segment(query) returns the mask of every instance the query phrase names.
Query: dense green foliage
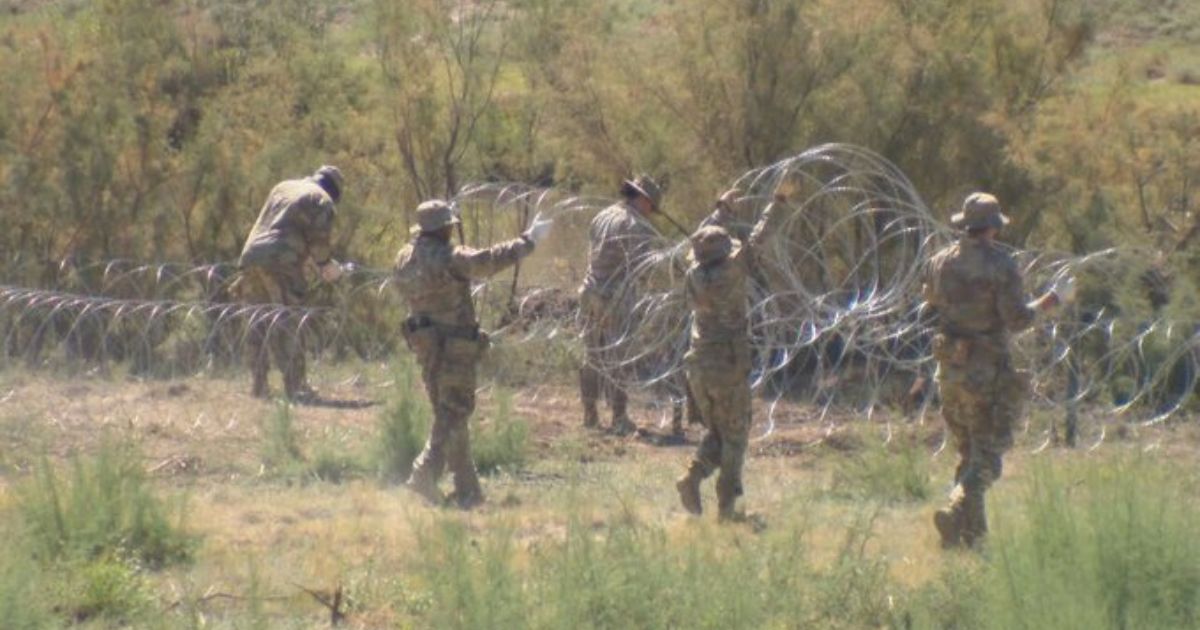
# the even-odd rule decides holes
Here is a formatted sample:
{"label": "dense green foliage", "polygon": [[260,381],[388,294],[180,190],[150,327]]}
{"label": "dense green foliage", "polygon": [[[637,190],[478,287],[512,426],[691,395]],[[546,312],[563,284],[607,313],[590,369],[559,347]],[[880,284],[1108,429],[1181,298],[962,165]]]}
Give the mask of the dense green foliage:
{"label": "dense green foliage", "polygon": [[610,194],[617,179],[634,170],[649,170],[669,182],[668,211],[695,219],[719,189],[739,174],[823,141],[851,142],[870,147],[901,165],[936,209],[948,208],[970,189],[992,189],[1013,208],[1017,225],[1010,238],[1082,251],[1113,244],[1146,246],[1168,258],[1197,234],[1194,194],[1200,171],[1198,93],[1200,12],[1185,2],[1112,0],[873,0],[851,4],[821,0],[604,0],[478,0],[229,2],[102,0],[92,3],[56,3],[0,16],[0,208],[0,251],[30,262],[123,257],[202,260],[232,259],[270,184],[327,162],[339,164],[349,177],[336,243],[342,255],[383,262],[403,238],[414,202],[480,179],[519,180]]}

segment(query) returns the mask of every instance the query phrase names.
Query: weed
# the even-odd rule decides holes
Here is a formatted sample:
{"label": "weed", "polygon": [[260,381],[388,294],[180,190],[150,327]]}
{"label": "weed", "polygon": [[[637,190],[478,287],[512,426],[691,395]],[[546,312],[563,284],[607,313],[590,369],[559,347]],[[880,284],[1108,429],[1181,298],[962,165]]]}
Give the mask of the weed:
{"label": "weed", "polygon": [[916,442],[885,444],[868,440],[863,450],[841,457],[837,462],[832,480],[831,491],[835,496],[861,500],[875,500],[887,503],[904,502],[916,502],[926,500],[931,494],[929,458]]}
{"label": "weed", "polygon": [[127,624],[132,620],[149,612],[152,608],[154,601],[149,585],[136,567],[114,556],[104,556],[89,560],[77,566],[69,565],[62,567],[64,578],[58,582],[62,591],[56,595],[56,609],[62,611],[74,622],[82,622],[95,618],[104,618]]}
{"label": "weed", "polygon": [[418,387],[415,367],[410,360],[400,360],[394,370],[394,393],[378,418],[378,449],[376,453],[377,468],[381,477],[392,482],[401,482],[408,477],[414,461],[422,449],[431,423],[431,414]]}
{"label": "weed", "polygon": [[265,418],[262,424],[262,433],[263,439],[262,454],[265,464],[278,471],[294,471],[303,461],[303,454],[300,448],[294,425],[294,418],[291,405],[285,401],[281,400],[276,403],[274,411]]}
{"label": "weed", "polygon": [[528,450],[528,426],[524,420],[514,417],[512,413],[512,392],[505,388],[497,388],[495,399],[496,410],[490,422],[479,424],[472,441],[473,454],[477,468],[481,474],[489,474],[504,470],[518,469],[525,464]]}
{"label": "weed", "polygon": [[92,460],[74,459],[70,478],[60,474],[44,460],[35,476],[18,489],[18,505],[27,527],[37,557],[44,560],[64,558],[96,558],[116,554],[130,558],[150,568],[157,568],[188,560],[191,556],[194,540],[181,529],[184,516],[183,502],[170,508],[153,493],[136,453],[131,449],[107,443]]}
{"label": "weed", "polygon": [[1180,490],[1174,479],[1178,472],[1140,457],[1108,463],[1087,463],[1079,473],[1068,475],[1044,461],[1034,467],[1032,483],[1022,501],[1026,523],[1006,536],[997,536],[992,551],[992,569],[988,575],[989,620],[996,627],[1158,628],[1169,627],[1195,627],[1200,621],[1200,545],[1194,534],[1200,511]]}
{"label": "weed", "polygon": [[339,451],[328,445],[324,445],[318,448],[309,467],[310,474],[319,481],[336,484],[361,476],[365,469],[364,465],[355,456]]}

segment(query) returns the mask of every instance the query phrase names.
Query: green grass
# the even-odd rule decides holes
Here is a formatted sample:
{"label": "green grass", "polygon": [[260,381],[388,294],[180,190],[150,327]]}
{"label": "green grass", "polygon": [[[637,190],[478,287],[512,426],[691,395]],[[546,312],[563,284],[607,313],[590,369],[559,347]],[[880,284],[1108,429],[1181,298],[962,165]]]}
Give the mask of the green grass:
{"label": "green grass", "polygon": [[502,471],[510,471],[518,469],[525,465],[528,451],[529,428],[525,420],[512,416],[512,392],[504,388],[497,388],[495,396],[495,409],[492,419],[478,424],[472,436],[472,450],[477,468],[481,474],[490,474]]}
{"label": "green grass", "polygon": [[928,453],[914,442],[883,444],[876,439],[867,439],[861,450],[837,456],[831,483],[831,493],[835,496],[848,499],[874,501],[885,503],[916,502],[927,500],[931,495],[930,462]]}
{"label": "green grass", "polygon": [[49,560],[119,556],[154,569],[191,559],[195,541],[182,527],[186,517],[183,501],[168,503],[158,497],[146,476],[137,453],[131,449],[109,443],[102,446],[95,457],[86,460],[75,458],[68,473],[56,470],[44,460],[35,476],[26,480],[17,490],[17,504],[30,538],[35,557],[44,561]]}
{"label": "green grass", "polygon": [[417,374],[417,369],[411,360],[397,360],[393,373],[393,391],[377,422],[378,441],[374,457],[379,475],[386,481],[397,483],[405,481],[411,471],[413,463],[422,450],[432,423],[431,413],[425,400]]}
{"label": "green grass", "polygon": [[1120,628],[1149,628],[1196,627],[1200,622],[1200,544],[1195,535],[1200,512],[1193,498],[1182,491],[1177,477],[1181,471],[1158,465],[1148,458],[1134,456],[1105,464],[1064,467],[1038,462],[1016,512],[1020,524],[996,537],[987,584],[993,627]]}

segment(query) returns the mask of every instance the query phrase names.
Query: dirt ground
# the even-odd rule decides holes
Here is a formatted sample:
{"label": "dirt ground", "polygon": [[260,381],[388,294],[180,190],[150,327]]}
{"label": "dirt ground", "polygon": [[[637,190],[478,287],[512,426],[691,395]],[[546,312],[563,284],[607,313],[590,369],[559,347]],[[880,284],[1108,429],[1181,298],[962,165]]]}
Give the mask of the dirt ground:
{"label": "dirt ground", "polygon": [[[635,398],[634,420],[644,429],[637,436],[621,437],[582,428],[575,391],[565,383],[528,387],[512,393],[513,414],[529,424],[530,455],[524,469],[484,478],[488,503],[471,513],[429,507],[403,489],[366,472],[336,484],[274,475],[263,458],[264,423],[281,403],[253,399],[242,379],[204,376],[168,381],[142,381],[87,372],[70,375],[0,370],[0,508],[7,504],[12,490],[44,457],[60,465],[73,455],[94,452],[105,439],[136,443],[152,478],[165,494],[187,498],[187,527],[204,541],[192,566],[167,570],[160,583],[163,600],[189,597],[217,610],[236,605],[250,583],[277,597],[279,606],[319,619],[323,609],[305,590],[354,587],[362,598],[387,599],[387,579],[374,579],[406,565],[423,528],[441,518],[460,518],[473,532],[505,527],[524,545],[563,537],[568,521],[584,515],[598,526],[615,519],[632,518],[659,524],[677,536],[696,536],[697,520],[680,508],[672,485],[702,434],[698,426],[689,426],[683,442],[668,438],[669,410]],[[837,538],[861,509],[850,501],[828,500],[831,479],[851,461],[888,439],[910,444],[928,457],[933,489],[929,499],[875,507],[873,544],[903,582],[918,584],[937,572],[944,561],[928,518],[940,501],[954,463],[935,412],[909,419],[882,412],[868,420],[844,413],[823,416],[814,408],[785,402],[774,406],[772,427],[760,400],[747,474],[745,508],[758,517],[743,535],[796,518],[813,522],[813,549],[836,548]],[[307,456],[323,449],[365,457],[378,439],[378,419],[394,383],[381,365],[337,371],[318,384],[326,404],[291,408],[298,442]],[[1068,450],[1047,446],[1046,429],[1031,421],[1006,464],[1006,479],[1021,479],[1032,459],[1042,456],[1085,458],[1108,449],[1140,449],[1186,460],[1194,455],[1200,436],[1189,421],[1148,428],[1087,429],[1085,448]],[[366,609],[357,618],[364,628],[390,622],[386,608]],[[495,408],[493,391],[481,390],[477,420],[485,423]],[[1002,481],[996,494],[1003,496],[1009,483]],[[710,483],[705,501],[714,502]]]}

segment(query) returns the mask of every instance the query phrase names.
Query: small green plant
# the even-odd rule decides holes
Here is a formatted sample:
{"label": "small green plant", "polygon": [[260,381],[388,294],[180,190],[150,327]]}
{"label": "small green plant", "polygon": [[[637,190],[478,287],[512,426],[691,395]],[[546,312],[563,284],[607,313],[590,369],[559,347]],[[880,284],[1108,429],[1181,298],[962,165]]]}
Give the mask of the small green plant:
{"label": "small green plant", "polygon": [[70,475],[62,475],[44,460],[35,476],[18,489],[18,504],[37,558],[45,560],[68,558],[96,558],[115,554],[129,558],[149,568],[158,568],[190,559],[195,540],[181,529],[185,510],[182,501],[170,507],[154,494],[136,453],[130,448],[105,443],[95,457],[88,460],[74,459]]}
{"label": "small green plant", "polygon": [[143,575],[134,566],[114,556],[105,556],[90,560],[78,566],[63,567],[65,576],[58,584],[63,590],[58,595],[56,609],[63,611],[74,622],[82,622],[97,618],[102,618],[127,623],[151,610],[154,603],[153,594]]}
{"label": "small green plant", "polygon": [[486,423],[480,423],[472,439],[472,447],[476,466],[481,474],[489,474],[504,470],[518,469],[525,464],[528,450],[528,425],[524,420],[514,417],[512,413],[512,392],[504,388],[496,388],[496,409],[493,420]]}
{"label": "small green plant", "polygon": [[0,618],[3,622],[3,627],[19,630],[50,627],[51,615],[44,588],[45,570],[27,554],[17,551],[27,549],[28,539],[18,532],[10,531],[0,528],[0,538],[5,541],[5,550],[0,555]]}
{"label": "small green plant", "polygon": [[1200,544],[1194,533],[1200,513],[1191,497],[1181,489],[1179,470],[1138,457],[1110,462],[1087,463],[1078,469],[1052,467],[1049,462],[1038,462],[1033,469],[1029,489],[1022,500],[1023,523],[993,539],[985,593],[991,627],[1166,628],[1196,627],[1200,622]]}
{"label": "small green plant", "polygon": [[337,450],[329,445],[322,445],[317,450],[309,466],[309,473],[318,480],[323,482],[337,484],[353,478],[360,477],[364,469],[362,463],[354,455]]}
{"label": "small green plant", "polygon": [[408,477],[414,461],[421,451],[431,424],[431,415],[416,381],[415,367],[409,360],[400,360],[394,372],[394,392],[378,419],[378,449],[376,453],[377,468],[381,477],[392,482],[400,482]]}
{"label": "small green plant", "polygon": [[924,501],[931,493],[929,458],[916,443],[893,444],[887,445],[868,440],[864,449],[859,452],[839,457],[832,479],[831,491],[835,496],[863,500],[875,500],[887,503]]}
{"label": "small green plant", "polygon": [[265,418],[262,424],[262,434],[263,438],[262,455],[265,464],[278,471],[295,470],[303,461],[303,454],[300,448],[294,425],[294,418],[291,405],[285,401],[281,400],[276,403],[274,411]]}

